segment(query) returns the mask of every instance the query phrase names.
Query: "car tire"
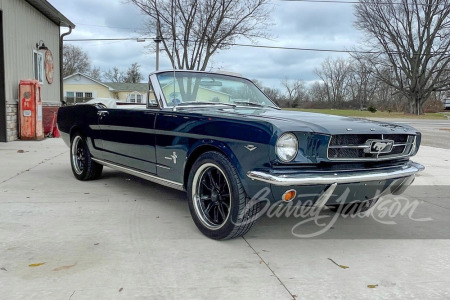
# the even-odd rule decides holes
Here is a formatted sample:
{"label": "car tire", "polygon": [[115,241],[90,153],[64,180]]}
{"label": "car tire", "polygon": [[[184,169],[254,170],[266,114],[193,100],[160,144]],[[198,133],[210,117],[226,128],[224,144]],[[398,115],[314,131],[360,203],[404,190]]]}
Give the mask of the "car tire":
{"label": "car tire", "polygon": [[327,206],[332,212],[339,213],[343,215],[354,215],[363,212],[365,212],[370,209],[377,203],[378,199],[372,199],[367,201],[356,203],[352,203],[337,205],[333,205]]}
{"label": "car tire", "polygon": [[100,177],[104,166],[93,161],[89,150],[86,142],[86,138],[80,133],[75,133],[71,140],[70,155],[70,159],[73,175],[79,180],[85,181],[90,180],[96,179]]}
{"label": "car tire", "polygon": [[202,154],[193,165],[189,175],[187,187],[189,209],[195,224],[202,233],[210,238],[218,240],[224,240],[234,238],[245,235],[249,231],[256,220],[256,217],[259,211],[259,204],[253,205],[247,208],[248,200],[237,172],[235,168],[226,156],[218,152],[210,151]]}

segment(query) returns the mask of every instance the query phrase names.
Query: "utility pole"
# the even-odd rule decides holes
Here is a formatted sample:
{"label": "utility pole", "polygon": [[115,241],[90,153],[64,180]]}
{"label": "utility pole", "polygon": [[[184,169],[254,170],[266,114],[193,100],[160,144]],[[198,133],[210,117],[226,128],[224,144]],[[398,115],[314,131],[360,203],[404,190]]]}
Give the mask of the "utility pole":
{"label": "utility pole", "polygon": [[156,36],[154,40],[154,41],[156,44],[156,71],[160,70],[159,69],[159,51],[160,53],[159,45],[162,40],[162,38],[160,32],[160,24],[158,20],[157,25],[157,29],[156,27],[157,32]]}

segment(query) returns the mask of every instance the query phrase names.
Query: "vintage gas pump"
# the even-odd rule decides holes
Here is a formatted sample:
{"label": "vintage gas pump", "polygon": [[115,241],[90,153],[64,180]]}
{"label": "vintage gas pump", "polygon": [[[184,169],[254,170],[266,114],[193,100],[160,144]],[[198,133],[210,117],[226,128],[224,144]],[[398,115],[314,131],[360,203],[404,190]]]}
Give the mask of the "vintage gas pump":
{"label": "vintage gas pump", "polygon": [[23,140],[39,140],[44,138],[43,125],[42,120],[43,116],[42,111],[41,86],[37,80],[21,80],[19,87],[19,104],[18,102],[19,110],[18,109],[19,117],[19,137]]}

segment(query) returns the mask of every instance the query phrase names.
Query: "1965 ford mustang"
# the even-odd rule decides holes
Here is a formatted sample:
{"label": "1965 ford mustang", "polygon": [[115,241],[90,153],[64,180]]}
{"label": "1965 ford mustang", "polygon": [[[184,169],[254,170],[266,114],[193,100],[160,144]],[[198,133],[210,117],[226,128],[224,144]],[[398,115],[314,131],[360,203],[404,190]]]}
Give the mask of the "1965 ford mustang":
{"label": "1965 ford mustang", "polygon": [[244,235],[251,227],[263,201],[271,203],[295,201],[296,205],[310,205],[338,210],[344,207],[356,206],[362,210],[370,208],[381,195],[402,193],[412,182],[416,173],[424,167],[408,159],[418,152],[421,134],[412,127],[351,118],[281,110],[249,80],[241,77],[216,73],[177,70],[152,73],[149,77],[149,88],[146,104],[139,106],[111,106],[101,102],[64,107],[59,110],[57,123],[63,139],[70,148],[70,160],[73,173],[78,180],[96,179],[101,175],[103,165],[177,189],[187,191],[190,212],[197,227],[207,236],[216,239],[227,239]]}

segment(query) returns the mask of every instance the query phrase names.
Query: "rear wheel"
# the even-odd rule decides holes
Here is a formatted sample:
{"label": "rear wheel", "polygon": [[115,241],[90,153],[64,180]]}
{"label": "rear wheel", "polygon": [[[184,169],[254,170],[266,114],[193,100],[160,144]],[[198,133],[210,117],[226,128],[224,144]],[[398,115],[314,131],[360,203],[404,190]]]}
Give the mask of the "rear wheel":
{"label": "rear wheel", "polygon": [[202,233],[211,238],[221,240],[233,238],[241,236],[245,234],[249,231],[253,224],[258,211],[258,204],[251,207],[246,207],[247,202],[247,198],[244,190],[235,168],[223,154],[216,152],[206,152],[200,156],[193,166],[189,175],[187,188],[189,208],[193,219],[196,225]]}
{"label": "rear wheel", "polygon": [[103,166],[93,161],[87,145],[85,137],[79,133],[75,133],[71,141],[70,154],[70,158],[72,170],[75,177],[79,180],[85,181],[99,178],[102,172]]}

